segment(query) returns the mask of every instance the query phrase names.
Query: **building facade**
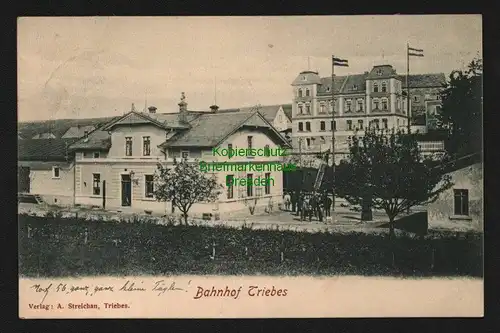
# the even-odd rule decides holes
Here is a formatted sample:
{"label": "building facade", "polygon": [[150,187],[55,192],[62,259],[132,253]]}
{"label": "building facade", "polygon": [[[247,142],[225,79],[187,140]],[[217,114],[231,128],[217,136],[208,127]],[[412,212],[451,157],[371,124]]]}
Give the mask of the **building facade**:
{"label": "building facade", "polygon": [[[292,114],[292,144],[295,151],[310,152],[319,152],[331,149],[332,145],[332,132],[335,131],[335,149],[337,162],[347,154],[349,137],[356,133],[362,135],[367,128],[389,129],[393,128],[405,130],[408,125],[409,116],[407,111],[406,82],[405,77],[397,74],[391,65],[373,66],[372,71],[359,74],[344,76],[335,76],[333,88],[331,77],[321,78],[317,72],[305,71],[299,74],[292,84],[293,93]],[[435,109],[439,104],[439,92],[443,87],[445,80],[444,74],[429,74],[425,75],[413,75],[409,77],[410,94],[411,124],[421,128],[411,128],[426,132],[426,121],[419,120],[423,116],[425,120],[427,112],[426,108],[431,106]]]}
{"label": "building facade", "polygon": [[453,186],[445,192],[441,193],[435,202],[429,204],[427,210],[429,229],[460,229],[482,231],[484,218],[483,199],[483,183],[484,179],[483,172],[483,163],[477,160],[481,158],[476,158],[472,161],[469,160],[454,168],[449,173]]}
{"label": "building facade", "polygon": [[[206,162],[219,161],[228,161],[227,157],[214,156],[212,148],[242,148],[289,147],[289,145],[275,128],[258,111],[236,112],[230,114],[217,112],[217,107],[212,107],[212,112],[193,112],[187,110],[187,104],[183,99],[179,105],[180,109],[178,113],[157,113],[155,107],[150,107],[148,113],[132,111],[85,136],[71,145],[70,149],[75,156],[75,203],[81,205],[102,206],[105,199],[106,208],[122,210],[149,210],[160,213],[170,213],[175,211],[171,202],[158,202],[154,196],[154,176],[158,163],[168,166],[173,165],[175,159],[183,158],[193,163],[201,160]],[[282,199],[282,171],[273,170],[266,172],[243,171],[239,172],[227,170],[215,173],[218,183],[224,186],[220,197],[215,203],[201,203],[193,205],[189,213],[194,215],[217,212],[223,214],[245,209],[250,201],[257,201],[257,206],[267,206],[269,202],[279,203]],[[240,178],[269,178],[273,180],[270,186],[226,186],[227,177]],[[231,161],[238,164],[260,164],[280,161],[280,157],[233,157]]]}

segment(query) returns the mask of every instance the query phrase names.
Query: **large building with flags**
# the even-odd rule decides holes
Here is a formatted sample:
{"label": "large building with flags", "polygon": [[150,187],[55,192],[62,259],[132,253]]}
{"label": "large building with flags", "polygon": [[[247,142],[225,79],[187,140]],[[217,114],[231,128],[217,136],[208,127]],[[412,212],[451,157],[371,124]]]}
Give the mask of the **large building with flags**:
{"label": "large building with flags", "polygon": [[[356,132],[361,135],[366,128],[373,127],[382,129],[397,128],[406,130],[411,116],[411,127],[425,133],[434,114],[440,111],[440,92],[447,80],[443,73],[401,75],[390,65],[377,65],[365,73],[340,76],[321,77],[317,71],[302,71],[292,83],[293,90],[292,115],[292,144],[295,150],[303,153],[312,152],[312,153],[329,151],[332,146],[332,130],[335,130],[335,152],[337,162],[348,152],[347,140]],[[437,150],[442,149],[442,142],[428,142],[423,144]],[[347,66],[347,60],[333,58],[332,66]],[[408,57],[418,51],[408,51]],[[410,86],[410,98],[406,95]],[[410,105],[410,115],[408,113],[408,100]]]}

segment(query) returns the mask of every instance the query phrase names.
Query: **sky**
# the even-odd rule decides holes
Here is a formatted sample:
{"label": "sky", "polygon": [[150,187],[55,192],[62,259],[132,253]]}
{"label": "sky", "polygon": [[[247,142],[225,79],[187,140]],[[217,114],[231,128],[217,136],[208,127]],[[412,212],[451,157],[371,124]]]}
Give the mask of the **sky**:
{"label": "sky", "polygon": [[131,111],[132,102],[140,112],[147,106],[155,105],[159,112],[177,112],[181,94],[185,92],[188,109],[204,111],[215,103],[221,108],[235,108],[247,106],[291,103],[292,95],[291,83],[302,70],[317,70],[321,76],[331,76],[331,55],[347,59],[350,67],[335,67],[336,75],[356,74],[371,70],[373,65],[390,64],[401,74],[406,74],[406,44],[424,51],[424,58],[411,57],[410,73],[449,73],[453,70],[463,68],[475,57],[482,55],[482,27],[480,15],[437,15],[413,16],[394,15],[390,16],[312,16],[232,17],[24,17],[18,19],[18,121],[115,116]]}

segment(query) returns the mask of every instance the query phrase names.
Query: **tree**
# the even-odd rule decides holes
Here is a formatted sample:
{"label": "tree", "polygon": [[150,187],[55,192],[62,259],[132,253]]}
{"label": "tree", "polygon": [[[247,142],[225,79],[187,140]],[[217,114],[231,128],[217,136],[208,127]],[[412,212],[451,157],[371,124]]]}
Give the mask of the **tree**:
{"label": "tree", "polygon": [[184,159],[178,162],[174,159],[174,164],[173,168],[168,168],[161,164],[158,164],[155,180],[154,192],[155,196],[158,201],[171,201],[173,205],[179,209],[183,215],[185,224],[187,225],[188,212],[194,203],[205,202],[214,202],[220,196],[222,185],[217,183],[215,175],[209,176],[200,170],[197,163],[189,163]]}
{"label": "tree", "polygon": [[350,140],[348,160],[341,163],[336,169],[336,187],[338,195],[354,205],[368,205],[367,200],[373,209],[383,209],[389,218],[389,228],[390,236],[394,237],[394,223],[397,216],[414,206],[434,202],[440,193],[451,187],[451,177],[445,174],[443,160],[437,160],[422,157],[417,144],[416,134],[405,134],[399,131],[385,131],[367,130],[363,137],[355,136]]}
{"label": "tree", "polygon": [[478,152],[482,149],[482,87],[483,65],[481,59],[474,59],[465,71],[457,70],[453,71],[449,76],[449,82],[446,89],[441,93],[442,103],[442,108],[441,112],[437,114],[437,119],[442,128],[446,129],[448,133],[448,137],[446,143],[446,149],[450,155],[461,156]]}

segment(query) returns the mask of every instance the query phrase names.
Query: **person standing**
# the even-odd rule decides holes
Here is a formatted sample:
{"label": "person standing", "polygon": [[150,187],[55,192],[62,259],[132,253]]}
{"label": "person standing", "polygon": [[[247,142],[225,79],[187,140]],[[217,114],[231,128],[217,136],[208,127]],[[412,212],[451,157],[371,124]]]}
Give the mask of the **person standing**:
{"label": "person standing", "polygon": [[331,212],[332,200],[327,194],[328,193],[325,193],[324,198],[324,204],[323,204],[325,212],[325,217],[329,217],[331,216]]}

